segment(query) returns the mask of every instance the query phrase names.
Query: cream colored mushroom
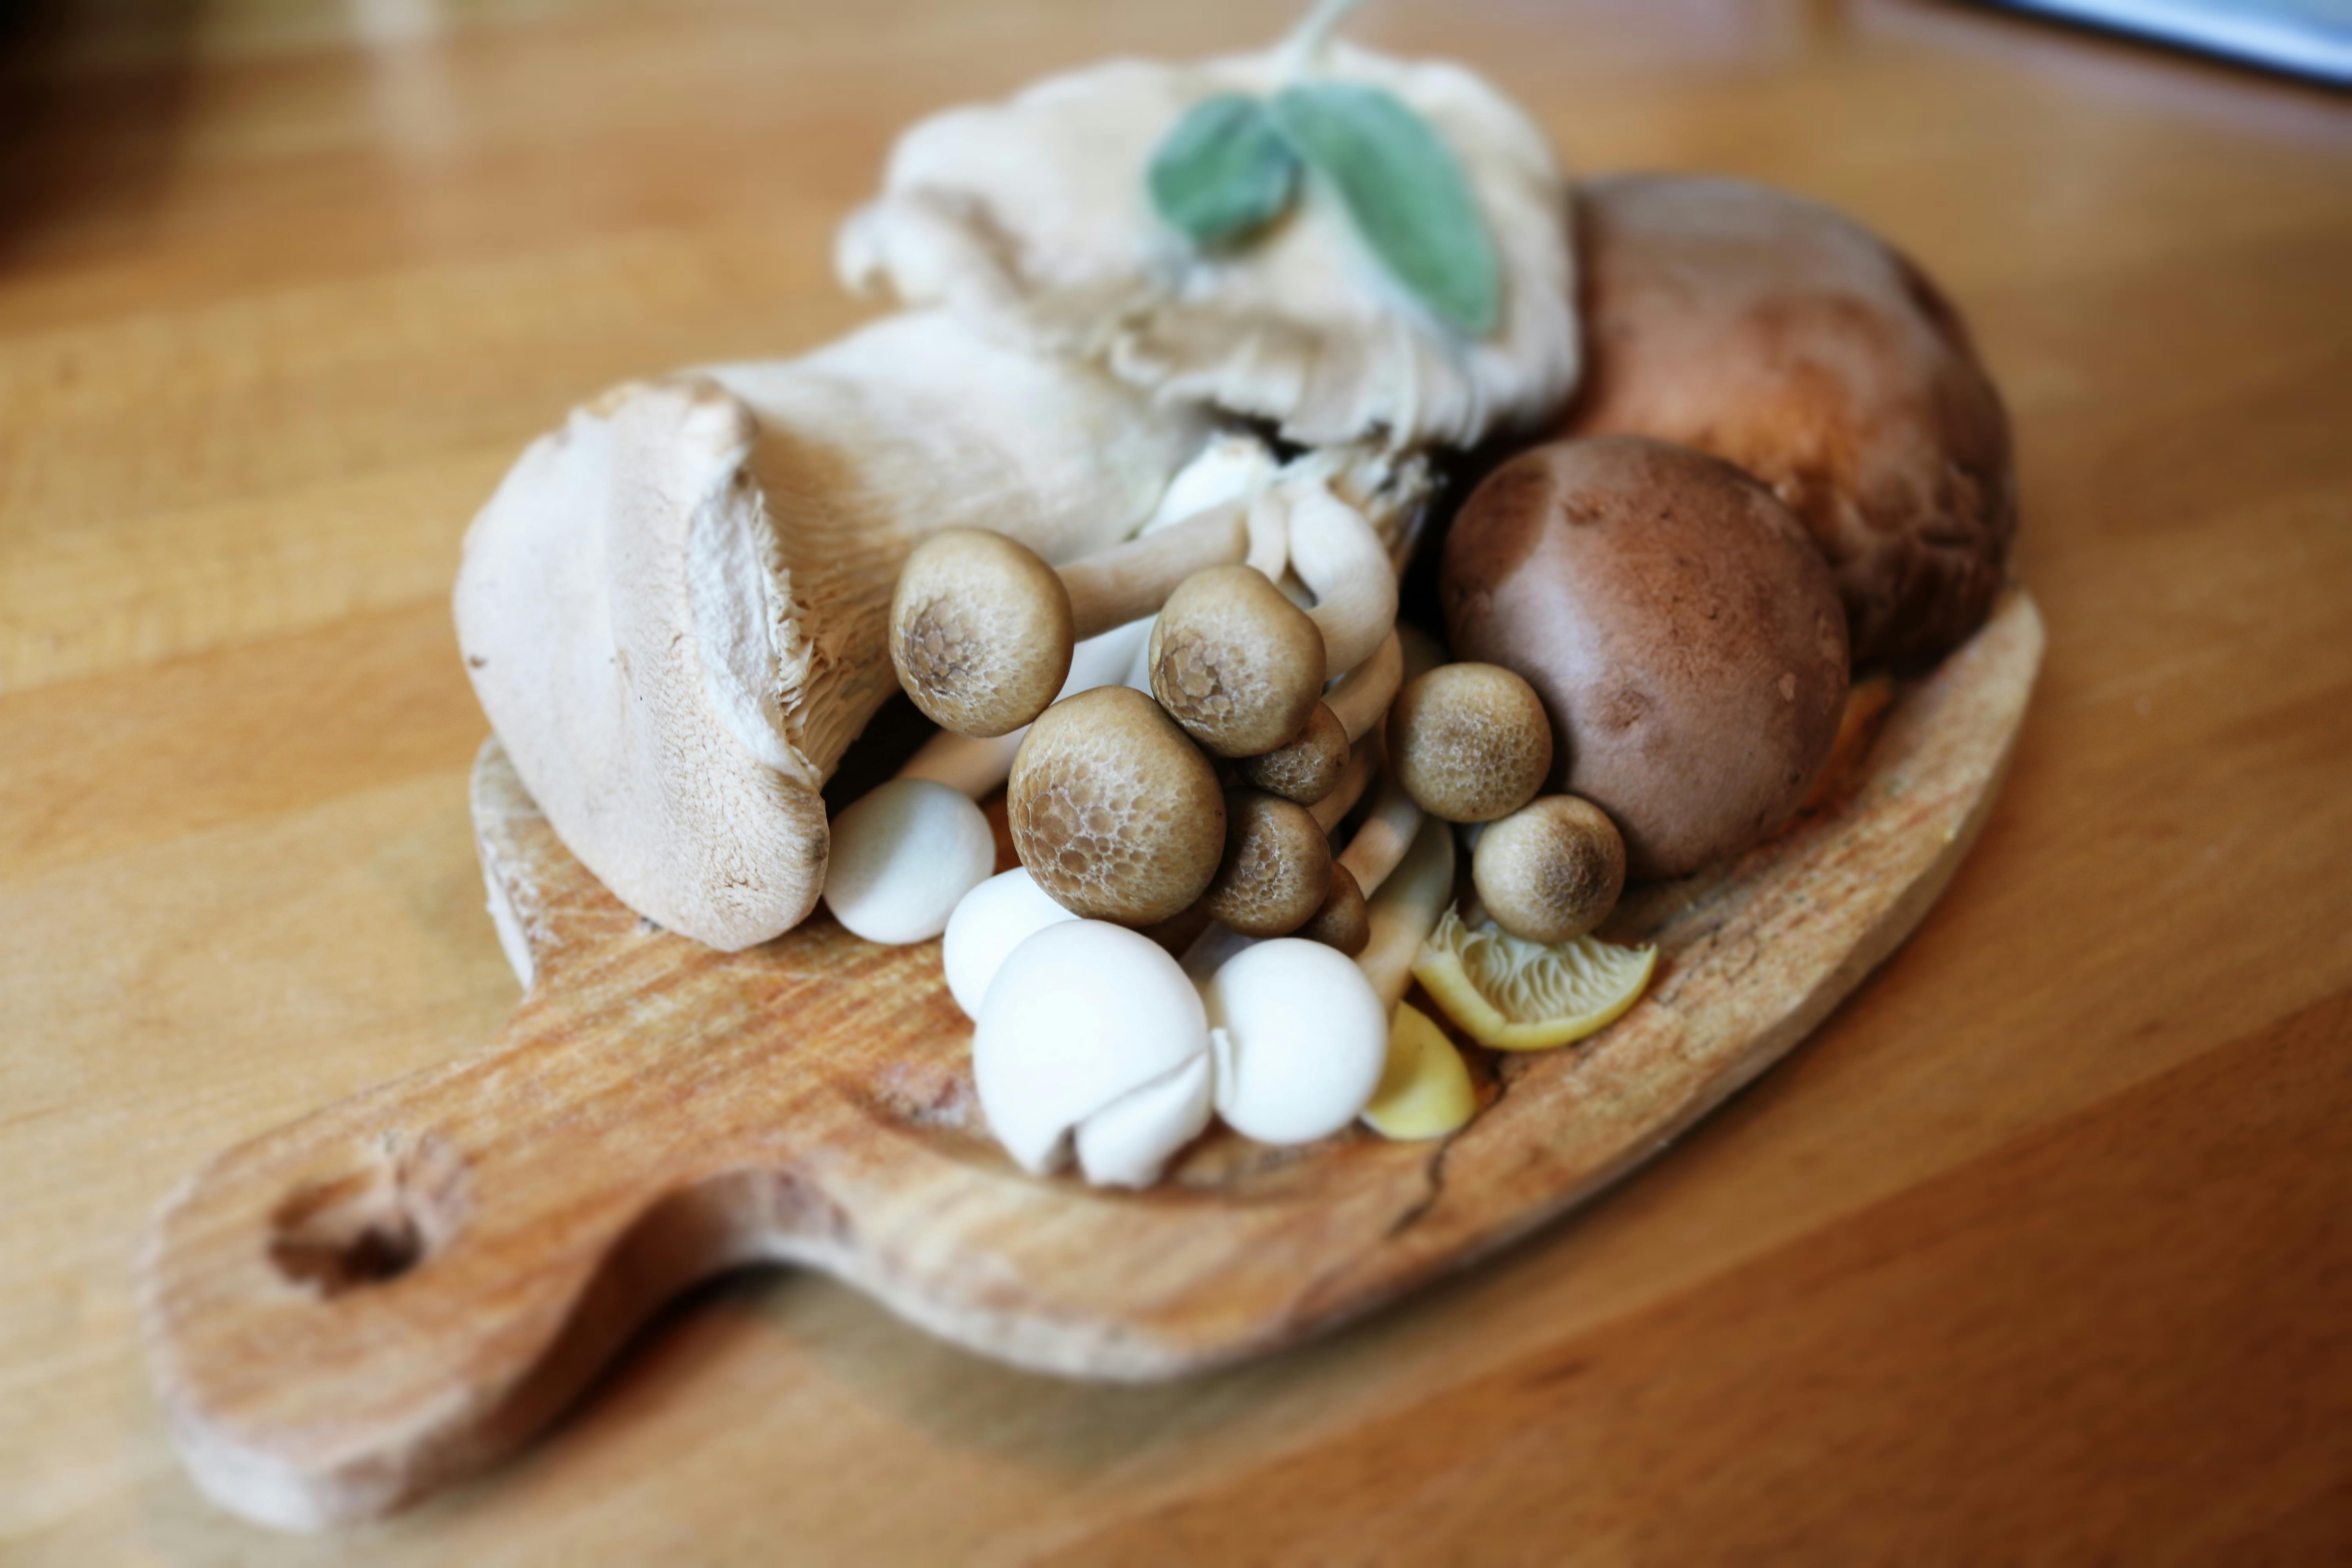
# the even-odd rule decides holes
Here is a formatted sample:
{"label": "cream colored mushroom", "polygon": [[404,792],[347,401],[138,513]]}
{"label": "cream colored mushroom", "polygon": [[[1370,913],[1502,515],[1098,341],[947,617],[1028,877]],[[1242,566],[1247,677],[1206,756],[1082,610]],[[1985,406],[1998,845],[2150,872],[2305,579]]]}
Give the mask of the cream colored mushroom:
{"label": "cream colored mushroom", "polygon": [[[1456,65],[1397,60],[1361,48],[1308,41],[1304,58],[1283,48],[1189,64],[1117,61],[1039,82],[1009,100],[950,110],[913,127],[893,150],[880,197],[848,221],[836,248],[839,271],[852,288],[888,286],[908,302],[944,305],[1055,353],[1086,356],[1160,395],[1274,421],[1286,440],[1315,447],[1376,438],[1396,447],[1472,445],[1502,427],[1523,427],[1554,411],[1573,389],[1579,362],[1567,192],[1540,129],[1489,85]],[[1405,304],[1320,180],[1307,180],[1301,209],[1237,251],[1200,254],[1154,216],[1143,176],[1156,146],[1188,109],[1218,93],[1271,94],[1305,70],[1326,79],[1385,88],[1415,110],[1460,162],[1501,264],[1501,321],[1493,333],[1472,340]]]}
{"label": "cream colored mushroom", "polygon": [[1107,377],[990,343],[947,314],[890,318],[803,359],[617,389],[529,448],[470,528],[454,602],[460,642],[478,696],[525,784],[565,845],[625,904],[660,925],[730,951],[771,938],[804,917],[822,889],[829,839],[818,792],[845,747],[896,685],[886,648],[890,586],[905,551],[929,528],[986,521],[1056,560],[1110,545],[1149,517],[1204,435],[1197,417],[1150,405]]}
{"label": "cream colored mushroom", "polygon": [[1325,640],[1327,667],[1333,670],[1351,670],[1372,656],[1394,629],[1398,605],[1398,576],[1386,547],[1365,516],[1319,483],[1277,488],[1267,499],[1280,495],[1287,503],[1286,523],[1291,568],[1315,597],[1307,614]]}
{"label": "cream colored mushroom", "polygon": [[1391,1012],[1412,984],[1412,967],[1426,939],[1452,902],[1455,865],[1454,842],[1451,826],[1440,818],[1426,816],[1414,835],[1405,854],[1368,900],[1369,942],[1355,961],[1387,1008]]}
{"label": "cream colored mushroom", "polygon": [[1365,1107],[1378,1085],[1388,1051],[1388,1007],[1360,967],[1332,948],[1294,937],[1253,943],[1220,965],[1202,991],[1215,1064],[1214,1092],[1217,1115],[1235,1131],[1260,1142],[1293,1145],[1343,1131]]}
{"label": "cream colored mushroom", "polygon": [[959,902],[944,931],[941,950],[942,968],[952,996],[968,1016],[977,1020],[995,973],[1013,950],[1044,927],[1078,919],[1039,889],[1025,868],[1017,867],[982,882]]}
{"label": "cream colored mushroom", "polygon": [[1185,910],[1205,890],[1223,856],[1225,824],[1222,793],[1208,760],[1150,698],[1123,686],[1100,688],[1056,703],[1034,723],[1016,756],[1008,788],[1008,817],[1016,851],[1040,887],[1066,907],[1087,918],[1143,926]]}
{"label": "cream colored mushroom", "polygon": [[1001,735],[1029,723],[1050,704],[1066,679],[1076,643],[1152,614],[1183,581],[1212,566],[1242,561],[1249,552],[1248,507],[1226,501],[1171,528],[1139,538],[1058,571],[1015,540],[982,529],[950,529],[934,533],[910,553],[899,575],[890,611],[890,653],[902,685],[924,714],[952,732],[982,737]]}

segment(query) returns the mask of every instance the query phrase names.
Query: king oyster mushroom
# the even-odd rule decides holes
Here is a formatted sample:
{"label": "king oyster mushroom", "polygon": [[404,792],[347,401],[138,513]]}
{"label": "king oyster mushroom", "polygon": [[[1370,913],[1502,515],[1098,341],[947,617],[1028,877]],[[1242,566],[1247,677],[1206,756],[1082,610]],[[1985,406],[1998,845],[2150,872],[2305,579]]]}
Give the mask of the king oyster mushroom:
{"label": "king oyster mushroom", "polygon": [[939,527],[982,525],[1012,535],[1049,561],[1068,559],[1122,539],[1148,518],[1206,434],[1197,416],[1150,401],[1096,370],[997,345],[946,312],[891,317],[796,361],[727,366],[607,394],[527,450],[469,530],[454,603],[459,637],[478,697],[526,784],[567,847],[626,905],[663,926],[730,952],[777,935],[807,915],[824,883],[829,837],[819,790],[848,744],[897,685],[886,642],[893,578],[915,539]]}
{"label": "king oyster mushroom", "polygon": [[[880,196],[849,219],[836,244],[837,270],[854,289],[889,288],[908,304],[940,305],[1046,352],[1096,360],[1163,398],[1200,403],[1275,424],[1286,440],[1312,447],[1377,439],[1394,448],[1471,446],[1496,430],[1547,418],[1574,387],[1579,363],[1566,189],[1542,133],[1519,109],[1471,71],[1446,62],[1401,60],[1319,37],[1314,26],[1289,47],[1187,64],[1119,60],[1051,78],[1006,100],[941,112],[903,134],[890,158]],[[1156,149],[1190,110],[1222,94],[1266,99],[1300,79],[1384,89],[1420,117],[1457,162],[1493,245],[1501,284],[1493,330],[1469,337],[1421,309],[1381,268],[1324,182],[1309,177],[1296,206],[1241,246],[1201,251],[1156,216],[1145,180]]]}

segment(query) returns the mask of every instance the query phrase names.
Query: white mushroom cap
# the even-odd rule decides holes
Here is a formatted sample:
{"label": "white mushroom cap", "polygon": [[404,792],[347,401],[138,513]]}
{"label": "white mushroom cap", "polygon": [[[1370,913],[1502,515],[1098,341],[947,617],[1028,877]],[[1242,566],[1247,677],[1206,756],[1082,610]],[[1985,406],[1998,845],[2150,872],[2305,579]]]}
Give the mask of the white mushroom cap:
{"label": "white mushroom cap", "polygon": [[964,897],[990,878],[996,856],[993,836],[983,812],[968,795],[943,784],[911,777],[888,780],[855,802],[834,819],[824,900],[845,929],[867,941],[892,945],[920,942],[940,934]]}
{"label": "white mushroom cap", "polygon": [[1164,396],[1275,421],[1286,439],[1315,447],[1381,436],[1394,446],[1470,446],[1500,427],[1528,425],[1554,410],[1574,387],[1580,361],[1567,191],[1540,129],[1478,76],[1450,63],[1402,61],[1340,43],[1321,54],[1318,76],[1387,89],[1421,115],[1457,157],[1493,239],[1503,279],[1501,323],[1489,336],[1470,342],[1429,318],[1381,271],[1320,179],[1307,180],[1300,210],[1233,252],[1200,255],[1152,213],[1144,174],[1157,143],[1194,103],[1221,93],[1271,94],[1294,67],[1280,49],[1184,65],[1120,60],[1045,80],[1008,100],[940,113],[905,133],[891,155],[881,197],[850,219],[837,243],[837,269],[853,289],[888,283],[908,303],[940,304],[1055,352],[1100,359],[1120,376]]}
{"label": "white mushroom cap", "polygon": [[990,985],[1005,959],[1031,935],[1049,925],[1073,921],[1078,918],[1039,889],[1025,868],[1018,867],[982,882],[962,898],[946,924],[941,952],[943,968],[951,994],[967,1016],[978,1019]]}
{"label": "white mushroom cap", "polygon": [[1049,1173],[1068,1161],[1074,1141],[1088,1180],[1141,1186],[1155,1178],[1166,1160],[1205,1126],[1210,1113],[1207,1021],[1201,997],[1177,962],[1149,939],[1119,926],[1074,920],[1037,930],[1008,955],[987,991],[973,1038],[973,1066],[981,1100],[992,1131],[1015,1161],[1032,1173]]}
{"label": "white mushroom cap", "polygon": [[1252,944],[1219,966],[1202,991],[1216,1061],[1216,1110],[1234,1130],[1262,1142],[1294,1145],[1329,1135],[1348,1127],[1370,1101],[1385,1067],[1389,1033],[1387,1006],[1356,963],[1328,945],[1297,938],[1282,938]]}

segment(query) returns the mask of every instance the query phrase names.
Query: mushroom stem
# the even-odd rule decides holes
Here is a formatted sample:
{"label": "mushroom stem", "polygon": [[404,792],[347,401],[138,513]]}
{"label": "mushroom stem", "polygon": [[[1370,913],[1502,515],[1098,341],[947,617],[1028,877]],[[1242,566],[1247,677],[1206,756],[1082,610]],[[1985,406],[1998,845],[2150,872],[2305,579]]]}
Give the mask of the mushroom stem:
{"label": "mushroom stem", "polygon": [[1375,768],[1373,744],[1361,742],[1351,750],[1349,761],[1338,783],[1329,794],[1308,809],[1309,813],[1327,833],[1338,826],[1360,797],[1369,784]]}
{"label": "mushroom stem", "polygon": [[1376,531],[1360,513],[1319,485],[1299,488],[1289,500],[1287,521],[1291,566],[1317,600],[1307,613],[1325,637],[1328,668],[1350,671],[1372,654],[1394,628],[1398,605],[1396,571]]}
{"label": "mushroom stem", "polygon": [[1244,501],[1229,500],[1203,510],[1182,521],[1146,534],[1058,570],[1070,601],[1074,637],[1084,639],[1152,615],[1185,578],[1213,566],[1242,563],[1251,552],[1250,509]]}
{"label": "mushroom stem", "polygon": [[1412,967],[1421,947],[1452,900],[1454,873],[1454,843],[1449,824],[1426,816],[1396,869],[1367,901],[1370,939],[1357,962],[1391,1013],[1410,987]]}
{"label": "mushroom stem", "polygon": [[1327,692],[1324,700],[1341,723],[1351,744],[1360,740],[1381,721],[1402,683],[1404,663],[1401,638],[1392,628],[1366,660],[1347,671]]}
{"label": "mushroom stem", "polygon": [[1403,858],[1424,822],[1425,815],[1392,773],[1384,773],[1371,811],[1339,860],[1352,874],[1368,898],[1384,883]]}

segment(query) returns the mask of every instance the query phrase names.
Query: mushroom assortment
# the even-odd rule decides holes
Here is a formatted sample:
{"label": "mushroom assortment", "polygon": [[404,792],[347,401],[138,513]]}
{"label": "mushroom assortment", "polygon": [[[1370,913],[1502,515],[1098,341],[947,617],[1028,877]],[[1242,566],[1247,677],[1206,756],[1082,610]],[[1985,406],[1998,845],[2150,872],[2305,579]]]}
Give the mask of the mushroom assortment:
{"label": "mushroom assortment", "polygon": [[[719,367],[608,393],[527,451],[470,529],[455,606],[469,676],[513,763],[567,847],[627,905],[660,926],[730,952],[779,935],[824,904],[858,939],[940,944],[990,1131],[1024,1170],[1148,1185],[1213,1121],[1273,1144],[1331,1137],[1359,1120],[1392,1138],[1445,1136],[1475,1113],[1475,1076],[1443,1028],[1404,999],[1435,941],[1505,954],[1586,953],[1631,878],[1677,877],[1744,853],[1790,820],[1830,756],[1855,664],[1932,658],[1983,618],[2016,522],[2006,419],[1958,316],[1911,264],[1836,214],[1736,181],[1623,177],[1569,191],[1532,121],[1460,67],[1391,59],[1326,37],[1340,4],[1279,48],[1191,65],[1105,64],[915,126],[836,251],[845,282],[894,291],[908,309],[800,360]],[[1399,617],[1400,579],[1446,479],[1473,448],[1556,435],[1499,463],[1449,521],[1434,585],[1451,656]],[[894,686],[940,730],[894,777],[826,820],[817,791]],[[1003,871],[982,802],[1001,786],[1016,868]]]}

